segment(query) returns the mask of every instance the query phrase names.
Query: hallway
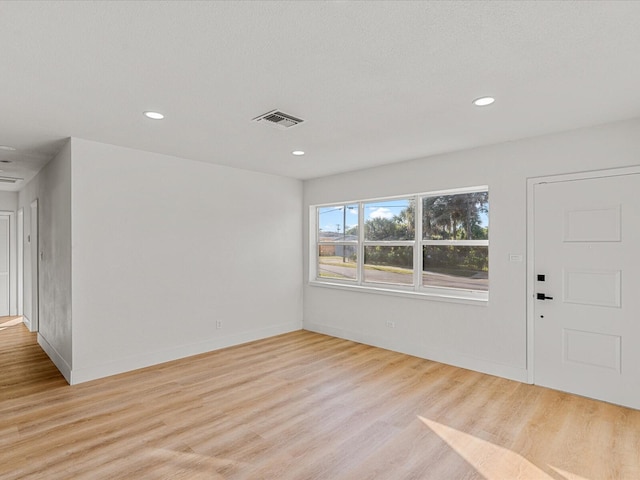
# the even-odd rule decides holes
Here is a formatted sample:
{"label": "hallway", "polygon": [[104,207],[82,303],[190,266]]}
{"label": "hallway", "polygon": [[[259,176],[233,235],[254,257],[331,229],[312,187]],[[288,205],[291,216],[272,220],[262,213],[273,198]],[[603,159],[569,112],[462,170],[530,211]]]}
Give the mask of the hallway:
{"label": "hallway", "polygon": [[[36,341],[36,333],[29,332],[22,322],[22,316],[12,317],[0,317],[0,364],[2,368],[2,374],[0,378],[0,401],[24,397],[49,391],[53,388],[67,386],[67,383],[43,350],[39,347]],[[0,439],[8,433],[0,426]]]}

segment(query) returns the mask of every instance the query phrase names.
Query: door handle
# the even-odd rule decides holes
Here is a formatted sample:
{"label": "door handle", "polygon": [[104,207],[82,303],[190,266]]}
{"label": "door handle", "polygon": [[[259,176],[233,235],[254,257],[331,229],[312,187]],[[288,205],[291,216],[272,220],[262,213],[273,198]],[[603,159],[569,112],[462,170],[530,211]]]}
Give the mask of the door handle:
{"label": "door handle", "polygon": [[548,295],[547,297],[545,293],[537,293],[536,295],[536,299],[539,300],[551,300],[554,298],[549,296]]}

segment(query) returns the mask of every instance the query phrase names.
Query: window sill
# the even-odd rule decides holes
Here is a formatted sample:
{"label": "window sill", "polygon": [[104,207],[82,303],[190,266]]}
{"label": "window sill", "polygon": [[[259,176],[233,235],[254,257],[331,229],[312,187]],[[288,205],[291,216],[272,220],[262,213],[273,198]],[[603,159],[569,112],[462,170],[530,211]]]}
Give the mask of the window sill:
{"label": "window sill", "polygon": [[480,306],[489,306],[488,299],[470,298],[453,294],[436,294],[432,293],[411,291],[398,289],[373,286],[352,285],[334,282],[312,280],[308,282],[310,286],[360,292],[363,293],[372,293],[378,295],[386,295],[409,298],[424,300]]}

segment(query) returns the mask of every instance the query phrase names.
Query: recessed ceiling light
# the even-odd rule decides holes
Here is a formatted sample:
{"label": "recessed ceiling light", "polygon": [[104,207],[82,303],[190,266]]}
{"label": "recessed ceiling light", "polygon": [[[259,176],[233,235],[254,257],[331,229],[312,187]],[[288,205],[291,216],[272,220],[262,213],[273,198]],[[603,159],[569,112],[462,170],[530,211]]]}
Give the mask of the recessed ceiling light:
{"label": "recessed ceiling light", "polygon": [[305,154],[305,152],[300,150],[296,150],[292,151],[292,154],[296,156],[301,156]]}
{"label": "recessed ceiling light", "polygon": [[142,113],[148,118],[156,120],[160,120],[164,118],[164,116],[162,113],[151,111],[146,111]]}
{"label": "recessed ceiling light", "polygon": [[473,104],[477,106],[487,106],[495,102],[495,98],[488,96],[483,96],[485,97],[480,97],[473,100]]}
{"label": "recessed ceiling light", "polygon": [[0,150],[7,151],[15,151],[16,149],[16,148],[9,146],[4,145],[0,145]]}

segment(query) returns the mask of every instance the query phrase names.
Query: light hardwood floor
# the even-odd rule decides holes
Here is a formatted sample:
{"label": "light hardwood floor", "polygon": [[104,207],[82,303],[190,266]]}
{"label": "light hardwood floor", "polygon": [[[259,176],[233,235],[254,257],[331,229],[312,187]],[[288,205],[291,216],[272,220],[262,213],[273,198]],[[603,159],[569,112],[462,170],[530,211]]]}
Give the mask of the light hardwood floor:
{"label": "light hardwood floor", "polygon": [[640,412],[309,332],[300,331],[75,386],[68,386],[22,324],[12,325],[0,320],[0,479],[283,479],[303,480],[372,479],[640,479]]}

